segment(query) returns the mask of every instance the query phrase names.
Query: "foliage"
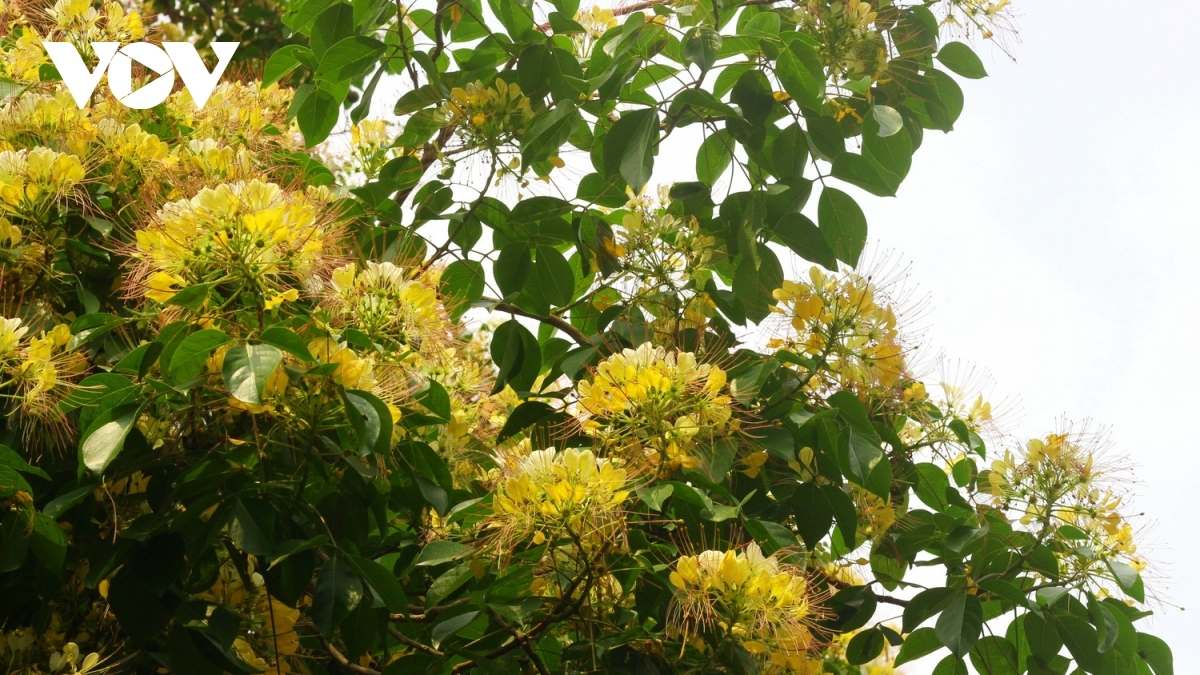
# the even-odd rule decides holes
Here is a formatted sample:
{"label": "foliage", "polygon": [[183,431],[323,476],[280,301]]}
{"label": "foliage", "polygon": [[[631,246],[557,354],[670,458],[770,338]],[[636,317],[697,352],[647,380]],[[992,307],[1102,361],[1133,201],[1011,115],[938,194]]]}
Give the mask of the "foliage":
{"label": "foliage", "polygon": [[[895,195],[927,130],[950,131],[964,104],[956,78],[986,74],[972,48],[946,36],[1004,25],[1006,3],[668,0],[605,10],[569,1],[445,0],[429,7],[376,0],[244,3],[246,19],[290,32],[231,32],[268,58],[261,83],[222,83],[201,111],[180,91],[154,110],[133,111],[101,95],[77,109],[41,49],[39,39],[136,41],[147,25],[114,1],[60,0],[51,7],[5,0],[0,5],[0,359],[4,410],[0,457],[0,658],[8,672],[699,673],[878,673],[940,650],[938,673],[1121,673],[1172,673],[1171,650],[1134,624],[1149,614],[1132,525],[1121,515],[1121,476],[1088,435],[1068,428],[1019,445],[997,434],[990,406],[971,391],[920,380],[901,302],[877,276],[857,270],[868,233],[863,212],[838,180],[877,195]],[[655,164],[685,151],[699,179],[652,191]],[[230,29],[189,25],[210,3],[172,3],[184,26],[220,38]],[[398,82],[395,126],[366,114]],[[787,251],[818,264],[803,280],[784,279]],[[326,142],[345,115],[351,137]]]}

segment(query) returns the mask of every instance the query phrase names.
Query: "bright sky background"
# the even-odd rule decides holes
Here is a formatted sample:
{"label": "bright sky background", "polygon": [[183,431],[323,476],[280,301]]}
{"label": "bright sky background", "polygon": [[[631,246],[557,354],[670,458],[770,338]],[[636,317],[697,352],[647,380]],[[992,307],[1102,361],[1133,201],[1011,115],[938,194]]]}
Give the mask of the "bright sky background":
{"label": "bright sky background", "polygon": [[1200,547],[1195,536],[1198,510],[1192,499],[1200,466],[1194,424],[1200,417],[1192,389],[1200,380],[1200,362],[1191,356],[1190,337],[1200,329],[1200,282],[1196,275],[1200,249],[1197,185],[1200,181],[1200,144],[1195,119],[1200,109],[1200,88],[1183,72],[1197,55],[1193,28],[1149,6],[1106,0],[1079,2],[1016,1],[1021,39],[1014,64],[999,51],[980,48],[991,77],[963,83],[967,106],[953,134],[928,133],[897,199],[863,198],[873,245],[912,265],[910,280],[932,298],[927,337],[939,349],[992,372],[994,398],[1020,397],[1010,432],[1029,438],[1053,430],[1057,418],[1091,419],[1110,428],[1114,451],[1135,464],[1137,498],[1126,512],[1147,514],[1151,585],[1162,599],[1189,611],[1162,605],[1148,622],[1174,649],[1177,664],[1188,664],[1189,642],[1200,634]]}
{"label": "bright sky background", "polygon": [[[1200,89],[1190,78],[1196,50],[1194,28],[1180,13],[1111,0],[1078,3],[1018,0],[1016,64],[985,42],[979,49],[991,77],[963,82],[967,106],[953,133],[928,132],[897,198],[877,198],[850,188],[868,213],[870,249],[909,267],[908,284],[930,298],[930,309],[921,319],[930,349],[992,374],[991,399],[1009,401],[1005,430],[1020,439],[1046,435],[1064,418],[1109,427],[1112,453],[1133,463],[1138,481],[1127,515],[1144,512],[1148,587],[1164,601],[1143,624],[1172,644],[1179,664],[1186,665],[1189,642],[1200,632],[1200,544],[1194,534],[1200,512],[1193,500],[1200,463],[1191,423],[1200,419],[1191,388],[1200,388],[1200,361],[1190,355],[1190,335],[1200,333],[1200,282],[1192,272],[1200,258],[1200,223],[1195,196],[1200,178]],[[680,161],[664,146],[653,182],[694,179],[692,154]],[[911,674],[928,673],[945,652],[902,669]],[[373,109],[383,118],[395,99],[383,86]],[[784,262],[786,270],[803,271],[805,264]]]}

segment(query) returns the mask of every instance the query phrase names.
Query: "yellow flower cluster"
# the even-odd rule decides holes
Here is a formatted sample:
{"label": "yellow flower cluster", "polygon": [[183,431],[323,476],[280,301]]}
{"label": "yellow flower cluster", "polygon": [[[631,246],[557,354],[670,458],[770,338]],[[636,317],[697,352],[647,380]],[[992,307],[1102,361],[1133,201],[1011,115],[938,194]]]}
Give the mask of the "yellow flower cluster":
{"label": "yellow flower cluster", "polygon": [[212,138],[190,140],[187,145],[178,150],[179,160],[197,171],[206,178],[225,181],[249,179],[254,171],[253,154],[242,145],[236,148]]}
{"label": "yellow flower cluster", "polygon": [[757,544],[751,543],[744,550],[705,551],[695,556],[682,556],[669,577],[676,590],[671,612],[669,629],[685,643],[696,640],[732,638],[748,651],[764,660],[768,668],[801,673],[821,673],[819,662],[815,666],[808,653],[816,644],[810,629],[820,618],[814,608],[810,587],[801,570],[763,555]]}
{"label": "yellow flower cluster", "polygon": [[320,338],[307,344],[309,351],[322,364],[338,364],[332,376],[337,383],[348,389],[373,390],[377,384],[374,372],[374,359],[370,356],[361,356],[344,343],[339,343],[327,338]]}
{"label": "yellow flower cluster", "polygon": [[126,12],[125,8],[118,2],[111,0],[98,9],[93,4],[92,0],[58,0],[48,12],[59,30],[78,39],[81,44],[102,41],[128,42],[141,39],[146,34],[140,14],[134,11]]}
{"label": "yellow flower cluster", "polygon": [[329,308],[335,326],[352,326],[376,340],[399,343],[409,351],[431,355],[445,346],[453,335],[454,329],[446,316],[436,289],[436,280],[415,270],[406,270],[389,262],[378,263],[369,260],[363,267],[353,264],[337,268],[332,272],[323,304]]}
{"label": "yellow flower cluster", "polygon": [[594,5],[589,9],[576,11],[575,20],[583,27],[584,33],[570,35],[573,53],[581,59],[589,57],[592,48],[601,37],[610,29],[618,26],[618,20],[611,9],[602,8],[598,5]]}
{"label": "yellow flower cluster", "polygon": [[1094,562],[1122,561],[1140,571],[1146,563],[1137,557],[1132,525],[1118,512],[1123,499],[1107,483],[1106,469],[1099,465],[1096,450],[1087,446],[1082,437],[1059,433],[1028,441],[1023,453],[1006,452],[1003,458],[993,462],[987,477],[991,493],[998,503],[1018,510],[1020,523],[1050,535],[1065,545],[1062,550],[1076,553],[1063,555],[1060,562],[1066,572],[1086,572]]}
{"label": "yellow flower cluster", "polygon": [[391,148],[392,136],[388,123],[384,120],[368,119],[355,124],[351,128],[350,154],[344,170],[348,173],[347,180],[360,180],[364,177],[378,174],[384,165],[396,154],[397,150]]}
{"label": "yellow flower cluster", "polygon": [[191,129],[193,138],[211,138],[235,147],[248,144],[253,148],[265,142],[264,136],[269,137],[270,141],[297,150],[304,147],[293,122],[287,122],[287,112],[293,92],[276,84],[261,88],[254,82],[223,81],[217,85],[203,108],[198,111],[186,89],[175,93],[166,101],[167,117]]}
{"label": "yellow flower cluster", "polygon": [[50,92],[31,91],[19,96],[0,100],[0,150],[16,147],[51,143],[62,144],[75,155],[82,157],[87,155],[94,137],[94,127],[90,119],[93,108],[79,109],[65,87],[59,87]]}
{"label": "yellow flower cluster", "polygon": [[7,390],[5,398],[11,400],[24,421],[24,430],[30,441],[39,443],[59,440],[46,433],[45,425],[60,426],[66,421],[59,405],[73,389],[73,382],[86,367],[86,361],[82,355],[67,351],[72,335],[68,325],[60,324],[49,330],[32,334],[19,318],[0,318],[0,386]]}
{"label": "yellow flower cluster", "polygon": [[891,388],[906,374],[905,355],[892,307],[877,303],[877,289],[870,280],[853,273],[829,277],[816,267],[811,267],[809,283],[787,281],[772,294],[782,305],[773,309],[789,318],[796,335],[772,342],[772,346],[796,351],[817,361],[808,386],[819,391],[834,388],[850,388],[860,392],[878,387]]}
{"label": "yellow flower cluster", "polygon": [[195,197],[165,204],[151,224],[136,233],[137,242],[134,254],[144,278],[142,296],[163,303],[183,288],[199,282],[233,286],[234,292],[253,295],[257,304],[267,310],[298,297],[299,291],[291,283],[309,284],[336,237],[331,222],[321,211],[322,204],[308,195],[256,179],[202,189]]}
{"label": "yellow flower cluster", "polygon": [[79,158],[72,154],[62,153],[43,147],[38,147],[31,150],[10,150],[0,151],[0,215],[1,225],[10,225],[4,217],[10,215],[36,221],[41,220],[46,214],[48,207],[67,196],[85,177],[85,171]]}
{"label": "yellow flower cluster", "polygon": [[589,549],[596,549],[613,542],[620,532],[623,519],[622,505],[628,497],[626,472],[615,459],[598,458],[589,450],[567,449],[560,451],[553,448],[531,451],[529,441],[523,441],[513,453],[498,455],[496,460],[499,467],[494,483],[493,513],[486,526],[495,531],[499,546],[506,548],[519,541],[531,541],[536,545],[566,537]]}
{"label": "yellow flower cluster", "polygon": [[715,314],[715,305],[707,294],[694,290],[703,287],[712,274],[711,269],[719,254],[714,237],[699,232],[694,218],[678,218],[666,212],[664,195],[658,204],[643,196],[633,198],[630,203],[632,210],[624,215],[618,228],[619,242],[614,239],[600,242],[608,256],[621,259],[619,276],[609,277],[609,284],[620,290],[626,304],[636,304],[654,316],[653,326],[659,343],[672,344],[681,330],[701,328]]}
{"label": "yellow flower cluster", "polygon": [[252,582],[248,588],[238,572],[229,561],[222,565],[214,585],[206,592],[199,595],[200,599],[219,604],[242,617],[244,628],[234,640],[233,649],[242,661],[262,671],[276,673],[306,672],[302,670],[294,670],[290,659],[300,648],[299,633],[294,629],[300,614],[298,609],[290,607],[270,596],[265,587],[265,580],[256,569],[253,556],[247,558],[247,577]]}
{"label": "yellow flower cluster", "polygon": [[5,20],[16,38],[15,43],[6,49],[0,49],[0,75],[24,83],[35,83],[39,81],[39,69],[50,60],[41,44],[42,40],[57,41],[67,40],[75,44],[87,58],[91,56],[90,44],[94,42],[114,42],[125,43],[142,39],[146,32],[140,14],[135,11],[127,11],[122,4],[114,0],[103,3],[99,8],[93,6],[93,0],[58,0],[51,8],[23,12],[18,2],[6,7],[0,2],[0,20]]}
{"label": "yellow flower cluster", "polygon": [[523,94],[519,85],[497,78],[489,88],[480,82],[470,83],[464,88],[456,87],[451,90],[451,95],[443,110],[449,124],[457,124],[474,146],[494,148],[510,140],[513,135],[522,133],[533,115],[529,99]]}
{"label": "yellow flower cluster", "polygon": [[[175,157],[168,157],[170,150],[167,144],[156,136],[143,130],[139,124],[123,124],[111,118],[100,119],[96,125],[97,139],[108,151],[109,156],[115,160],[119,169],[131,168],[142,176],[174,165]],[[113,179],[112,184],[117,185],[117,180]]]}
{"label": "yellow flower cluster", "polygon": [[875,24],[877,14],[872,3],[867,0],[837,0],[833,2],[824,2],[820,0],[810,0],[799,4],[799,19],[803,31],[818,38],[817,50],[832,78],[856,79],[865,75],[875,75],[886,67],[888,55],[885,44]]}
{"label": "yellow flower cluster", "polygon": [[735,430],[730,398],[725,392],[726,372],[716,365],[699,363],[692,352],[672,352],[645,342],[636,349],[628,349],[609,357],[599,364],[593,378],[579,383],[579,405],[588,417],[583,422],[583,429],[601,442],[606,451],[626,459],[633,467],[664,473],[681,468],[694,468],[698,463],[692,452],[700,442],[712,440]]}

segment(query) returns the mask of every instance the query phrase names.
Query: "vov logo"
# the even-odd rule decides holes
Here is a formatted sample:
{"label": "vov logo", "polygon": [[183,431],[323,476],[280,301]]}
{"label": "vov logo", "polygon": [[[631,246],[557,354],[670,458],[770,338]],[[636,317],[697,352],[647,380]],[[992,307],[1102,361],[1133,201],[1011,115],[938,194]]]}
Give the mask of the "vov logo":
{"label": "vov logo", "polygon": [[[239,45],[235,42],[212,42],[211,47],[219,58],[216,66],[210,73],[193,44],[186,42],[163,42],[160,46],[146,42],[131,43],[121,47],[119,42],[95,42],[89,43],[99,61],[94,69],[90,72],[74,44],[67,42],[42,42],[43,45],[79,108],[84,108],[107,70],[110,93],[123,104],[133,109],[149,109],[165,101],[173,89],[176,71],[199,109],[205,105]],[[136,91],[132,90],[132,65],[134,60],[159,75]]]}

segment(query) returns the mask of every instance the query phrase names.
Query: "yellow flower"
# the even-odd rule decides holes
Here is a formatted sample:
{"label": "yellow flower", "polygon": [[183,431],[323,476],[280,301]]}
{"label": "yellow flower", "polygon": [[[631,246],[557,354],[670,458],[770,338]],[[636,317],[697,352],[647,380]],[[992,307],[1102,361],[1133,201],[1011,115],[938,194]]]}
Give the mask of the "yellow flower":
{"label": "yellow flower", "polygon": [[186,280],[178,275],[160,271],[152,274],[146,283],[147,289],[144,296],[159,303],[166,303],[187,284]]}
{"label": "yellow flower", "polygon": [[293,302],[297,300],[300,292],[296,289],[289,289],[281,293],[274,294],[271,298],[266,301],[265,306],[265,310],[271,310],[278,306],[284,302]]}
{"label": "yellow flower", "polygon": [[604,360],[597,366],[594,378],[579,383],[580,407],[588,416],[584,421],[584,429],[639,465],[658,464],[655,469],[660,471],[695,466],[696,460],[689,454],[697,443],[730,430],[732,413],[729,396],[723,393],[727,379],[725,372],[716,365],[698,363],[693,353],[673,352],[646,342],[636,349],[627,349]]}
{"label": "yellow flower", "polygon": [[496,532],[498,544],[503,549],[514,541],[529,539],[536,545],[565,536],[575,537],[586,546],[599,546],[613,539],[622,520],[622,505],[628,496],[626,472],[614,460],[598,458],[589,450],[568,449],[561,451],[551,448],[533,452],[527,439],[507,453],[498,454],[496,461],[500,468],[494,482],[494,512],[484,527]]}

